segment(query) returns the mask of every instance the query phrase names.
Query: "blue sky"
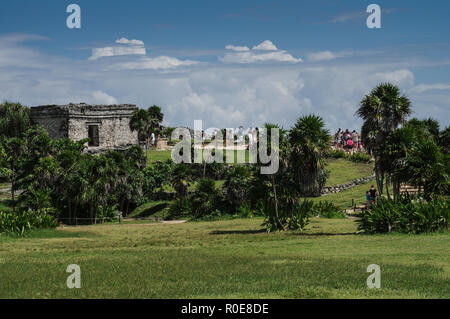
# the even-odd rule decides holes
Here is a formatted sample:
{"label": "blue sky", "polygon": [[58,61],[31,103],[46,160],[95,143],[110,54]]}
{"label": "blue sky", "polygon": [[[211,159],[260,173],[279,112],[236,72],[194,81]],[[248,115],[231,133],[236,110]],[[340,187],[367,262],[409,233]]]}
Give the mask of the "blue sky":
{"label": "blue sky", "polygon": [[[44,1],[2,0],[0,4],[0,99],[19,101],[28,105],[77,102],[98,103],[132,103],[144,107],[154,104],[162,106],[166,116],[166,124],[192,126],[194,119],[202,119],[206,126],[229,127],[262,125],[266,121],[277,122],[288,128],[300,114],[313,113],[322,115],[332,131],[338,127],[358,128],[361,124],[354,114],[360,100],[374,86],[383,81],[395,82],[411,98],[416,117],[436,117],[443,127],[450,124],[450,18],[450,1],[363,1],[359,0],[275,1],[199,1],[156,1],[50,0]],[[66,28],[66,6],[76,2],[81,8],[82,28],[78,30]],[[365,22],[368,15],[366,8],[372,2],[382,7],[382,29],[368,29]]]}

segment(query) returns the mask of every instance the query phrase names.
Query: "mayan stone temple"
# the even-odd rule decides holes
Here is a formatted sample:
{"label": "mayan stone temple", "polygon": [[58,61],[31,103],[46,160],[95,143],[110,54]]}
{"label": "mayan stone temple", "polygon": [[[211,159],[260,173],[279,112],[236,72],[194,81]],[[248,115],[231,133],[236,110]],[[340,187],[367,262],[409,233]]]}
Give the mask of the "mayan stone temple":
{"label": "mayan stone temple", "polygon": [[132,132],[129,127],[130,118],[137,107],[131,104],[111,105],[90,105],[83,103],[78,104],[58,105],[48,105],[31,107],[31,117],[33,121],[48,130],[50,136],[55,139],[60,138],[69,138],[75,141],[90,138],[88,149],[90,151],[99,151],[111,149],[121,149],[138,143],[138,137],[137,132]]}

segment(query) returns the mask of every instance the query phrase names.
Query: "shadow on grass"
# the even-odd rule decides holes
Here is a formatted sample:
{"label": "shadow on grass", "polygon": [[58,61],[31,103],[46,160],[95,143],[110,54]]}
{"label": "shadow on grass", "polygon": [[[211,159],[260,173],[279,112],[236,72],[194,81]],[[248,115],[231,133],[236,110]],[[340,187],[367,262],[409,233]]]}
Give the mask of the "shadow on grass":
{"label": "shadow on grass", "polygon": [[213,231],[209,233],[212,235],[216,235],[235,234],[251,234],[266,233],[266,230],[262,229],[258,230],[231,230],[217,231]]}
{"label": "shadow on grass", "polygon": [[[262,229],[258,230],[235,230],[213,231],[209,233],[212,235],[216,235],[237,234],[253,234],[266,233],[266,229]],[[292,235],[299,236],[340,236],[357,235],[357,232],[337,233],[320,232],[316,233],[301,233],[291,232]]]}
{"label": "shadow on grass", "polygon": [[161,203],[148,208],[144,210],[138,214],[129,217],[138,218],[143,218],[148,217],[154,215],[164,209],[169,206],[169,203],[165,202],[167,203]]}
{"label": "shadow on grass", "polygon": [[2,234],[5,239],[37,239],[58,238],[89,238],[102,237],[102,235],[90,232],[80,231],[71,231],[47,229],[42,229],[38,230],[26,231],[23,235],[13,234],[14,233]]}
{"label": "shadow on grass", "polygon": [[320,232],[316,233],[295,233],[292,235],[301,236],[344,236],[353,235],[357,235],[357,233],[356,232],[338,233]]}

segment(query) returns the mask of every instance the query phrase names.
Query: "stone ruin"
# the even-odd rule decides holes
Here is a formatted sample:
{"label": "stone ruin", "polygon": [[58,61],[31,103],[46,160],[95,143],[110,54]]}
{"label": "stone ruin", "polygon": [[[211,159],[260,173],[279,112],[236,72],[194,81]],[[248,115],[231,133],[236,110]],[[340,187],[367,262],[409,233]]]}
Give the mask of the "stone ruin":
{"label": "stone ruin", "polygon": [[138,144],[138,135],[136,131],[132,132],[129,127],[129,122],[134,111],[138,108],[134,105],[129,104],[113,105],[90,105],[83,103],[78,104],[58,105],[48,105],[32,107],[30,112],[32,121],[44,127],[53,139],[62,138],[67,138],[77,141],[87,138],[91,138],[88,147],[88,152],[95,152],[112,149],[123,149],[133,145]]}

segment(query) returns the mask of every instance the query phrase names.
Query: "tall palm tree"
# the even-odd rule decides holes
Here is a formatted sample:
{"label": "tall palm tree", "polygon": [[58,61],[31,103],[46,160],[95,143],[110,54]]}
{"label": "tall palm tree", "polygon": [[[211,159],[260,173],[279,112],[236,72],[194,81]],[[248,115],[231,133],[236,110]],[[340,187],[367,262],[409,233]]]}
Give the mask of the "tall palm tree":
{"label": "tall palm tree", "polygon": [[314,115],[300,116],[290,133],[289,140],[292,148],[291,157],[291,162],[295,170],[296,180],[298,181],[300,192],[304,196],[320,196],[322,187],[320,179],[320,175],[324,165],[323,163],[324,153],[331,145],[331,136],[326,128],[322,117]]}
{"label": "tall palm tree", "polygon": [[164,118],[164,115],[161,110],[161,107],[154,105],[150,107],[149,107],[147,111],[149,115],[150,123],[150,127],[155,130],[159,130],[161,124]]}
{"label": "tall palm tree", "polygon": [[407,97],[401,94],[400,90],[396,85],[389,83],[382,83],[372,90],[370,94],[365,96],[363,100],[360,102],[360,106],[356,113],[364,121],[361,132],[362,141],[365,145],[373,154],[375,158],[375,171],[379,194],[382,194],[385,175],[386,172],[381,164],[383,161],[380,157],[381,149],[384,145],[388,136],[392,133],[402,124],[406,122],[407,117],[411,114],[410,101]]}
{"label": "tall palm tree", "polygon": [[129,124],[131,131],[137,131],[138,135],[139,141],[146,141],[146,156],[148,152],[148,144],[151,133],[157,133],[163,120],[164,116],[159,106],[154,105],[150,107],[149,106],[148,110],[139,109],[134,112],[130,120],[130,124]]}

